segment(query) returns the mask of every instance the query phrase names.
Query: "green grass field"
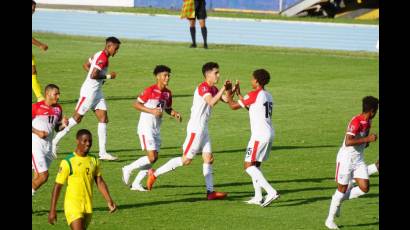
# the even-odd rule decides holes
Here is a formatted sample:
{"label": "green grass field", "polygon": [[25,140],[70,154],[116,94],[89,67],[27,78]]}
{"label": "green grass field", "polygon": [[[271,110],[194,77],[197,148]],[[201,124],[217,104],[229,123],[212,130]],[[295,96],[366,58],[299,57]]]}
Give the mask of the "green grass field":
{"label": "green grass field", "polygon": [[[378,54],[362,52],[351,52],[226,45],[211,45],[209,50],[187,48],[189,43],[171,43],[130,40],[123,40],[118,55],[110,59],[110,71],[118,72],[118,79],[107,81],[103,90],[107,101],[109,118],[107,150],[120,158],[115,162],[102,162],[104,178],[119,209],[115,214],[108,214],[105,201],[94,186],[94,211],[90,229],[292,229],[326,229],[324,223],[335,186],[334,178],[336,154],[342,142],[346,127],[352,116],[361,112],[361,98],[367,95],[379,96],[379,63]],[[265,177],[281,194],[281,198],[266,208],[242,203],[253,195],[252,179],[242,170],[246,145],[250,136],[249,118],[246,110],[231,111],[226,104],[220,103],[214,108],[209,125],[215,159],[214,168],[214,183],[217,190],[230,193],[227,200],[205,201],[205,182],[202,173],[202,159],[198,155],[190,166],[180,168],[159,178],[151,192],[144,193],[132,191],[121,182],[121,167],[133,161],[143,155],[136,132],[139,114],[131,105],[136,96],[146,87],[154,83],[152,71],[156,64],[165,64],[171,67],[172,75],[169,87],[174,95],[173,108],[182,113],[183,122],[179,123],[165,116],[161,131],[162,147],[155,169],[172,157],[180,155],[191,107],[193,91],[202,80],[201,67],[207,60],[220,63],[221,79],[219,87],[224,79],[240,79],[243,94],[251,90],[250,79],[252,71],[258,68],[265,68],[271,72],[271,81],[266,88],[273,96],[275,102],[272,118],[276,135],[270,157],[262,166]],[[85,60],[104,46],[104,38],[66,36],[51,34],[34,33],[33,36],[49,45],[49,50],[45,53],[33,46],[32,51],[36,58],[39,81],[43,87],[49,83],[59,84],[61,91],[60,102],[66,115],[72,115],[85,74],[81,66]],[[74,135],[79,128],[88,128],[94,135],[93,155],[98,153],[97,120],[90,111],[81,122],[60,143],[58,160],[51,164],[49,181],[40,189],[32,200],[33,211],[32,218],[32,229],[68,229],[63,210],[64,195],[60,196],[58,207],[58,222],[56,226],[49,225],[47,220],[52,188],[60,161],[75,148]],[[342,229],[379,229],[379,176],[371,176],[371,188],[369,194],[343,203],[342,216],[335,221]],[[378,158],[379,150],[378,141],[365,150],[366,163],[372,163]],[[378,114],[373,122],[372,131],[378,133]]]}

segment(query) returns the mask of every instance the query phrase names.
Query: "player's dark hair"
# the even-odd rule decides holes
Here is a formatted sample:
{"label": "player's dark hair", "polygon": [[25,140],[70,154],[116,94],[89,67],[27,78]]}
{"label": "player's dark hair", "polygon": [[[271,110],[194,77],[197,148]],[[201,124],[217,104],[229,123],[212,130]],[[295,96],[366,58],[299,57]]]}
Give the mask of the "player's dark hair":
{"label": "player's dark hair", "polygon": [[157,73],[166,72],[171,73],[171,69],[167,66],[163,65],[157,65],[154,70],[153,73],[155,75],[159,74]]}
{"label": "player's dark hair", "polygon": [[378,108],[379,100],[376,98],[372,96],[367,96],[362,99],[362,112],[367,112],[376,111]]}
{"label": "player's dark hair", "polygon": [[48,84],[45,88],[45,92],[48,92],[50,90],[55,89],[59,90],[59,87],[57,85],[53,84]]}
{"label": "player's dark hair", "polygon": [[36,2],[33,0],[32,1],[32,5],[36,5]]}
{"label": "player's dark hair", "polygon": [[110,37],[106,38],[106,43],[110,43],[109,42],[116,44],[121,44],[120,40],[118,38],[114,37]]}
{"label": "player's dark hair", "polygon": [[90,135],[88,136],[92,137],[92,135],[90,131],[86,129],[81,129],[77,132],[76,137],[77,141],[82,135]]}
{"label": "player's dark hair", "polygon": [[215,62],[207,62],[209,63],[205,63],[202,68],[202,72],[205,77],[205,73],[208,71],[212,70],[214,68],[219,68],[219,65]]}
{"label": "player's dark hair", "polygon": [[268,71],[264,69],[258,69],[253,72],[254,79],[255,78],[259,84],[263,87],[267,84],[269,83],[270,79],[270,75]]}

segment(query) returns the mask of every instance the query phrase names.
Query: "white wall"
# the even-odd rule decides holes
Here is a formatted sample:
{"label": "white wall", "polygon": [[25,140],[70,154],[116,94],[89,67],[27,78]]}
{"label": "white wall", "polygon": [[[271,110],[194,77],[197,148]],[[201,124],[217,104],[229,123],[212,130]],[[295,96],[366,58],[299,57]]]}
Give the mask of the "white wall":
{"label": "white wall", "polygon": [[133,7],[134,5],[134,0],[34,0],[38,3],[51,4],[55,4],[74,5],[83,5],[102,6],[120,6]]}

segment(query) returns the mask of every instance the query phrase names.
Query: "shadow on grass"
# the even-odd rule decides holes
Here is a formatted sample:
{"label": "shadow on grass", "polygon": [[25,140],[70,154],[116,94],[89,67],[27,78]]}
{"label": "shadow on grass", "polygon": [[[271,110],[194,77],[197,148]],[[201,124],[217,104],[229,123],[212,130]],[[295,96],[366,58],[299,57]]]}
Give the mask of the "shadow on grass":
{"label": "shadow on grass", "polygon": [[349,227],[349,229],[352,227],[359,227],[357,228],[362,227],[376,225],[378,226],[379,225],[379,221],[375,221],[377,222],[368,223],[364,223],[355,225],[340,225],[339,228],[344,228]]}

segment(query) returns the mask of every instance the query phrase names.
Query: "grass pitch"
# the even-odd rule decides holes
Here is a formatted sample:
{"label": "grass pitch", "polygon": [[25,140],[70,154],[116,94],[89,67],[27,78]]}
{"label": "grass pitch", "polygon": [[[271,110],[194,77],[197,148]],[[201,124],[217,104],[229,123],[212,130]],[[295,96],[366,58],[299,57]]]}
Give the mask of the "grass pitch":
{"label": "grass pitch", "polygon": [[[102,162],[103,176],[119,209],[115,214],[108,214],[105,201],[94,186],[94,211],[90,229],[305,229],[325,229],[324,223],[335,186],[334,178],[336,154],[342,142],[346,127],[352,116],[361,112],[361,98],[369,94],[378,97],[379,82],[378,73],[379,60],[377,54],[362,52],[351,52],[226,45],[211,45],[209,50],[188,48],[188,43],[171,43],[123,40],[118,55],[110,59],[109,71],[116,71],[119,78],[105,82],[103,89],[108,104],[109,116],[107,150],[120,158],[115,162]],[[190,113],[193,91],[202,80],[201,67],[206,61],[217,61],[220,65],[221,77],[220,88],[224,79],[240,79],[243,95],[251,90],[250,79],[252,71],[258,68],[266,68],[271,74],[271,81],[266,88],[274,97],[274,106],[272,118],[276,134],[270,158],[262,167],[265,177],[281,194],[281,198],[266,208],[243,204],[254,194],[251,179],[243,170],[243,162],[246,146],[250,136],[249,118],[246,110],[231,111],[226,104],[220,103],[214,108],[209,125],[209,130],[215,158],[214,169],[215,190],[229,192],[227,200],[205,201],[205,182],[202,173],[202,158],[198,155],[190,166],[181,168],[160,177],[151,192],[144,193],[132,191],[121,182],[121,167],[142,156],[136,130],[139,114],[131,105],[136,96],[146,87],[154,83],[152,72],[155,65],[164,64],[171,67],[172,73],[169,87],[174,95],[173,108],[182,113],[183,122],[179,123],[165,115],[161,131],[162,146],[155,169],[171,158],[180,155]],[[37,62],[38,79],[42,87],[49,83],[55,83],[60,86],[62,107],[68,118],[72,115],[85,74],[81,66],[85,60],[104,46],[104,38],[66,36],[51,34],[36,33],[32,35],[50,46],[45,54],[34,46],[32,50]],[[49,225],[47,220],[52,188],[60,161],[75,148],[74,135],[79,128],[87,128],[93,133],[94,139],[92,154],[98,154],[97,120],[91,111],[84,118],[60,143],[59,158],[51,164],[49,181],[38,191],[33,200],[32,229],[68,229],[63,211],[64,188],[58,204],[58,222],[56,226]],[[369,194],[357,199],[343,203],[342,216],[335,221],[342,229],[379,229],[379,179],[377,175],[370,178],[371,186]],[[379,157],[378,141],[365,150],[366,163],[372,163]],[[378,115],[373,122],[372,132],[378,133]],[[134,180],[135,172],[130,180]]]}

